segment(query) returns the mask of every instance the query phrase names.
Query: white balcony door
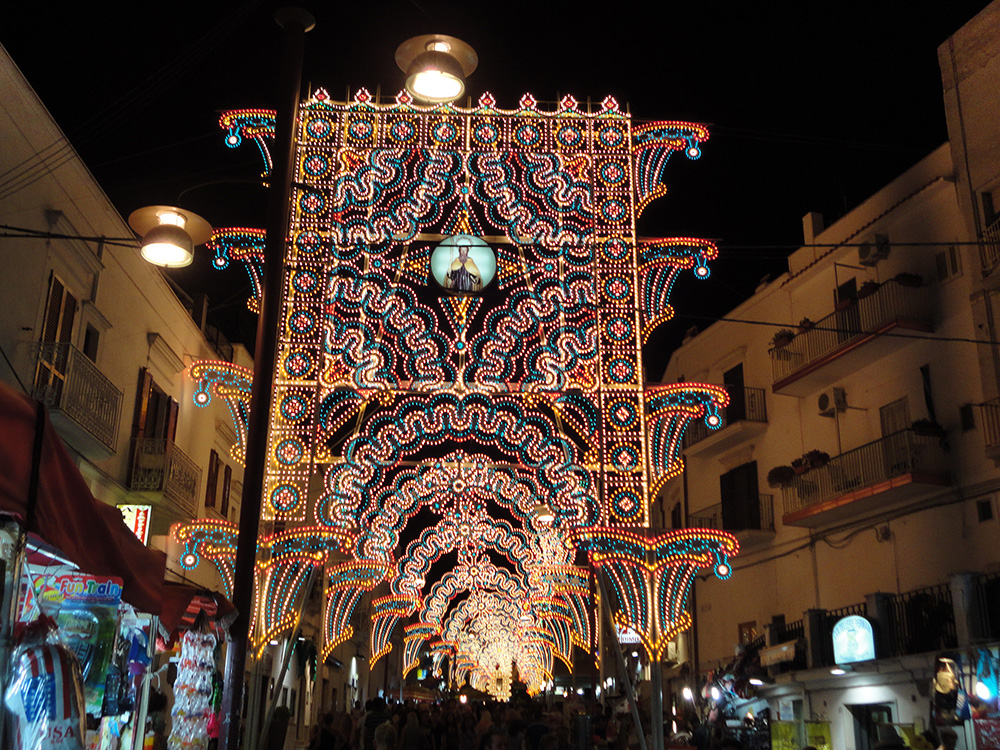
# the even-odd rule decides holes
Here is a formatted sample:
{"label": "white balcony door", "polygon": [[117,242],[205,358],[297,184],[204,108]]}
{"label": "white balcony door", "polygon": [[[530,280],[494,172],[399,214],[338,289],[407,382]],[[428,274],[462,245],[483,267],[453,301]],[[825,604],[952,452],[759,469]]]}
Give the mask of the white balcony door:
{"label": "white balcony door", "polygon": [[39,355],[37,362],[34,383],[36,397],[44,398],[51,403],[58,404],[67,373],[69,352],[67,345],[71,342],[76,314],[77,300],[65,287],[61,280],[52,273],[49,280],[49,286],[40,340]]}
{"label": "white balcony door", "polygon": [[880,419],[883,442],[883,456],[888,476],[895,476],[908,472],[910,468],[908,445],[908,437],[906,433],[901,432],[909,427],[911,423],[907,396],[880,407]]}

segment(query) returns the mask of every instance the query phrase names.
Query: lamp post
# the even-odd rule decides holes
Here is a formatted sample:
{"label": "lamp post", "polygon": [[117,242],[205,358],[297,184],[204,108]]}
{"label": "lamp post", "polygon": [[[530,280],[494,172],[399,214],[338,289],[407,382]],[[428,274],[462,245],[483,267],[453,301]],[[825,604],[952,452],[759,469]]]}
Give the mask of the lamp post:
{"label": "lamp post", "polygon": [[316,19],[309,13],[299,8],[282,8],[275,15],[275,20],[283,28],[279,80],[285,87],[276,115],[272,178],[267,213],[264,270],[256,340],[250,410],[248,420],[246,460],[234,576],[233,602],[239,613],[231,628],[224,676],[220,750],[235,750],[240,744],[240,719],[244,703],[243,686],[249,642],[249,625],[253,606],[258,532],[265,477],[267,445],[281,300],[285,241],[289,220],[289,199],[292,174],[295,124],[299,102],[305,33],[314,27]]}

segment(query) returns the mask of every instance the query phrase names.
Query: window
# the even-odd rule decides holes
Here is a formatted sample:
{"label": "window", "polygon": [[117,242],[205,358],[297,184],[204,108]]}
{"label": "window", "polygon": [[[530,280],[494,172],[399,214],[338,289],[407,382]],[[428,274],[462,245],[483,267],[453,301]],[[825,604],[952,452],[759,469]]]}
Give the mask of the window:
{"label": "window", "polygon": [[216,451],[213,448],[210,453],[206,488],[205,503],[205,508],[214,508],[216,505],[220,460]]}
{"label": "window", "polygon": [[738,624],[738,644],[741,645],[746,646],[752,643],[757,637],[757,625],[756,621],[750,621]]}
{"label": "window", "polygon": [[989,521],[993,519],[993,509],[991,500],[987,499],[977,501],[977,507],[978,521],[981,523]]}
{"label": "window", "polygon": [[83,346],[83,354],[96,364],[100,333],[94,326],[88,323],[86,327]]}
{"label": "window", "polygon": [[674,504],[671,510],[671,526],[675,529],[679,529],[683,527],[682,518],[682,512],[681,505],[679,502]]}
{"label": "window", "polygon": [[853,717],[855,748],[859,750],[872,750],[879,743],[879,726],[892,724],[892,706],[888,704],[868,704],[866,705],[851,705],[847,706]]}
{"label": "window", "polygon": [[228,517],[229,513],[231,484],[232,478],[232,467],[228,465],[224,465],[222,493],[220,508],[220,514],[224,517]]}
{"label": "window", "polygon": [[156,385],[150,372],[143,367],[140,371],[135,415],[133,426],[133,435],[135,439],[160,439],[172,443],[175,439],[179,405],[160,388]]}
{"label": "window", "polygon": [[842,343],[852,338],[860,332],[861,328],[860,315],[857,303],[857,280],[853,278],[837,286],[835,293],[835,313],[838,341]]}
{"label": "window", "polygon": [[885,465],[893,474],[909,472],[912,468],[911,463],[910,446],[906,436],[902,431],[910,427],[910,418],[907,398],[903,397],[880,408],[880,422],[883,441],[882,448]]}
{"label": "window", "polygon": [[910,421],[907,397],[903,397],[880,408],[880,418],[881,432],[883,437],[891,435],[907,428],[910,426]]}
{"label": "window", "polygon": [[992,191],[984,192],[980,194],[981,198],[983,221],[984,228],[989,227],[997,221],[998,215],[996,210],[997,198],[1000,198],[1000,186]]}
{"label": "window", "polygon": [[744,385],[743,365],[741,363],[723,373],[723,384],[729,396],[730,401],[726,409],[726,424],[732,424],[746,419],[746,401]]}
{"label": "window", "polygon": [[760,497],[758,487],[757,464],[753,461],[742,465],[720,476],[720,484],[722,519],[722,528],[729,531],[735,531],[761,528]]}
{"label": "window", "polygon": [[937,273],[937,277],[939,281],[944,281],[961,274],[961,257],[956,245],[951,245],[945,250],[935,254]]}

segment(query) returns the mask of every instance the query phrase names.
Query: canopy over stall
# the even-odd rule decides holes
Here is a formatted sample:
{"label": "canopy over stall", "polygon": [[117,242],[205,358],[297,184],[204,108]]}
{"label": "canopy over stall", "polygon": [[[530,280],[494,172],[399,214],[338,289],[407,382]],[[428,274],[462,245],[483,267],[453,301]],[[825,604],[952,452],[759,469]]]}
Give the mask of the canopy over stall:
{"label": "canopy over stall", "polygon": [[[166,558],[163,553],[144,546],[124,523],[119,509],[97,501],[46,416],[38,420],[36,402],[0,383],[0,512],[17,516],[25,523],[29,532],[33,532],[63,553],[67,559],[92,575],[112,575],[123,579],[123,599],[142,611],[157,615],[161,612]],[[29,508],[29,491],[37,424],[42,427],[37,494],[33,508]]]}

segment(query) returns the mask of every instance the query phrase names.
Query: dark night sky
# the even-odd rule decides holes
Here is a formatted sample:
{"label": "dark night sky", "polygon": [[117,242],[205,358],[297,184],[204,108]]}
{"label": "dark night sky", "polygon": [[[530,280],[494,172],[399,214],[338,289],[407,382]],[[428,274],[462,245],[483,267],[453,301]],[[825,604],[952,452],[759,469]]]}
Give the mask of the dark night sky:
{"label": "dark night sky", "polygon": [[[707,322],[690,316],[720,315],[750,294],[762,275],[781,273],[785,251],[726,249],[726,245],[792,245],[801,242],[801,215],[814,210],[836,219],[946,139],[936,47],[987,4],[985,0],[944,3],[887,2],[802,4],[789,14],[767,4],[677,3],[603,4],[617,16],[582,3],[412,2],[311,3],[318,25],[308,36],[304,80],[327,88],[338,99],[362,86],[391,95],[402,87],[402,75],[392,60],[396,46],[410,36],[437,31],[461,37],[478,51],[481,66],[467,81],[473,98],[489,89],[503,108],[513,108],[525,91],[546,102],[569,92],[581,101],[613,95],[639,119],[685,119],[708,123],[712,134],[698,163],[677,156],[668,169],[668,195],[653,204],[639,222],[641,236],[697,235],[721,241],[722,254],[708,283],[685,278],[674,299],[678,316],[647,351],[648,378],[658,378],[669,349],[689,326]],[[264,190],[258,186],[204,182],[256,179],[261,167],[255,148],[226,149],[216,123],[219,109],[276,106],[275,56],[279,31],[272,19],[275,3],[259,1],[241,5],[205,0],[198,3],[9,3],[0,22],[0,39],[123,215],[142,205],[175,202],[183,189],[182,204],[205,215],[214,225],[263,226]],[[210,291],[217,321],[238,339],[253,328],[243,315],[243,271],[212,272],[204,252],[191,269],[170,272],[191,292]]]}

